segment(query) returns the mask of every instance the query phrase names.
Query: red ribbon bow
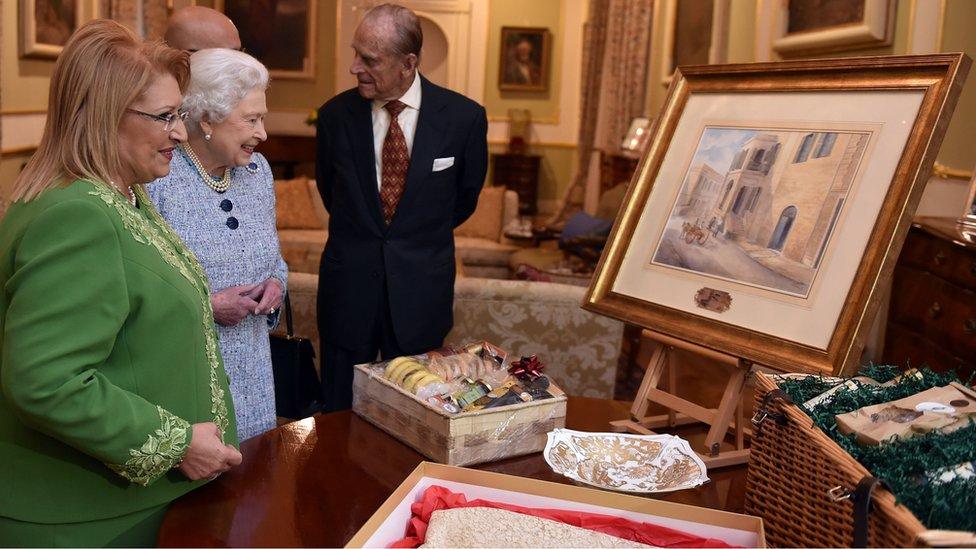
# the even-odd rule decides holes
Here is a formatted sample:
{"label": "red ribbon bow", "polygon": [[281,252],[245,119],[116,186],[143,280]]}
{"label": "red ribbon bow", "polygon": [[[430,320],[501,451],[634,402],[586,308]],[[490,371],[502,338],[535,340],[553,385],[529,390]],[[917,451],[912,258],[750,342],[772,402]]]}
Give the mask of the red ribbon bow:
{"label": "red ribbon bow", "polygon": [[519,360],[512,363],[512,366],[508,369],[508,373],[521,380],[529,381],[541,377],[544,364],[534,355],[527,357],[523,357]]}

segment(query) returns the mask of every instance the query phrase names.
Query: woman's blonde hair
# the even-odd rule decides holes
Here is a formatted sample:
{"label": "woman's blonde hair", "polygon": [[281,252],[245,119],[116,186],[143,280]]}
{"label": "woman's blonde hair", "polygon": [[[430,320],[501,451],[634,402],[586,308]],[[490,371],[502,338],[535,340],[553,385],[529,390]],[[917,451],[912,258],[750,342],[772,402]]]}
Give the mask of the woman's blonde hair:
{"label": "woman's blonde hair", "polygon": [[143,42],[133,33],[118,23],[108,20],[95,20],[84,25],[71,36],[56,63],[51,81],[46,124],[37,150],[15,183],[11,199],[29,201],[45,190],[79,179],[107,183],[114,174],[119,174],[122,167],[118,150],[118,130],[125,111],[152,83],[158,75],[169,74],[175,78],[181,91],[185,91],[190,71],[187,53],[170,48],[161,42]]}

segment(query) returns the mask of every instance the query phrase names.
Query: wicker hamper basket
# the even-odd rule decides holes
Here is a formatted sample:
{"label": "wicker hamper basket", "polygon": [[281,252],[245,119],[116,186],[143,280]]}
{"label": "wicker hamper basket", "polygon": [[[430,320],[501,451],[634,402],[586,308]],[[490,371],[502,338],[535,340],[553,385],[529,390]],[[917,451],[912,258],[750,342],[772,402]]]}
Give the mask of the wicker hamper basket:
{"label": "wicker hamper basket", "polygon": [[[773,376],[759,373],[757,377],[755,429],[752,437],[745,506],[746,513],[763,518],[768,544],[772,547],[850,547],[854,544],[853,498],[848,497],[863,478],[871,476],[869,472],[823,432],[814,426],[812,419],[796,406],[781,399],[771,399],[764,403],[766,394],[777,388]],[[908,508],[895,503],[894,494],[879,486],[873,493],[868,522],[867,542],[870,547],[943,546],[972,546],[976,539],[973,533],[927,530]]]}

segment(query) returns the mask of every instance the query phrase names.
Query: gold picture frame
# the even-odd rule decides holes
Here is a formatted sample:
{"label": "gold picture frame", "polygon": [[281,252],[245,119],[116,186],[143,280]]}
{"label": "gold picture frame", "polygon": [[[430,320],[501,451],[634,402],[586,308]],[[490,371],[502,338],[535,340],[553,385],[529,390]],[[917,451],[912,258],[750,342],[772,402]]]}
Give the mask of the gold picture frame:
{"label": "gold picture frame", "polygon": [[[272,78],[283,79],[314,80],[317,32],[317,0],[280,0],[275,3],[259,3],[253,0],[215,0],[215,8],[227,15],[239,29],[244,50],[266,65]],[[263,13],[260,8],[266,8]],[[273,11],[266,10],[273,7]]]}
{"label": "gold picture frame", "polygon": [[772,3],[777,11],[774,16],[774,38],[771,47],[784,57],[829,53],[890,45],[893,39],[896,8],[896,0],[849,0],[832,3],[833,11],[824,9],[823,3],[816,0],[776,0]]}
{"label": "gold picture frame", "polygon": [[662,11],[663,35],[663,51],[661,69],[661,84],[665,87],[669,85],[675,70],[680,65],[717,64],[727,61],[728,51],[730,0],[665,0],[654,5]]}
{"label": "gold picture frame", "polygon": [[83,20],[81,3],[77,0],[53,3],[48,0],[19,0],[18,4],[20,25],[19,31],[20,57],[53,59],[58,57],[71,34],[82,25]]}
{"label": "gold picture frame", "polygon": [[549,88],[552,37],[548,28],[540,27],[507,27],[501,27],[498,81],[498,90],[505,91],[547,92]]}
{"label": "gold picture frame", "polygon": [[971,62],[963,53],[926,56],[874,57],[691,67],[678,70],[583,303],[583,308],[782,371],[826,373],[849,372],[857,362],[931,169]]}

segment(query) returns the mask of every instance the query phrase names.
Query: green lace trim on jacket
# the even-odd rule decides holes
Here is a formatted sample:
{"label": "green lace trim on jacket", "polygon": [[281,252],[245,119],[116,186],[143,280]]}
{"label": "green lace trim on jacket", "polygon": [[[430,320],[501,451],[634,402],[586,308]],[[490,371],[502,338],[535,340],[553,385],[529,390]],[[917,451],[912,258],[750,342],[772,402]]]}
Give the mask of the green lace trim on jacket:
{"label": "green lace trim on jacket", "polygon": [[109,468],[132,483],[147,486],[178,464],[186,452],[189,442],[188,434],[191,428],[188,422],[157,406],[161,425],[147,439],[139,449],[129,449],[130,458],[122,465],[108,464]]}
{"label": "green lace trim on jacket", "polygon": [[162,218],[141,186],[134,186],[135,194],[143,211],[147,212],[147,216],[143,216],[117,192],[97,183],[93,183],[94,189],[90,194],[99,198],[118,212],[122,219],[123,225],[132,235],[137,242],[153,246],[165,261],[180,272],[199,293],[202,312],[201,322],[205,335],[205,349],[210,366],[211,413],[223,439],[229,423],[225,392],[219,383],[218,372],[221,373],[217,332],[213,320],[213,315],[206,275],[196,258],[177,235]]}

